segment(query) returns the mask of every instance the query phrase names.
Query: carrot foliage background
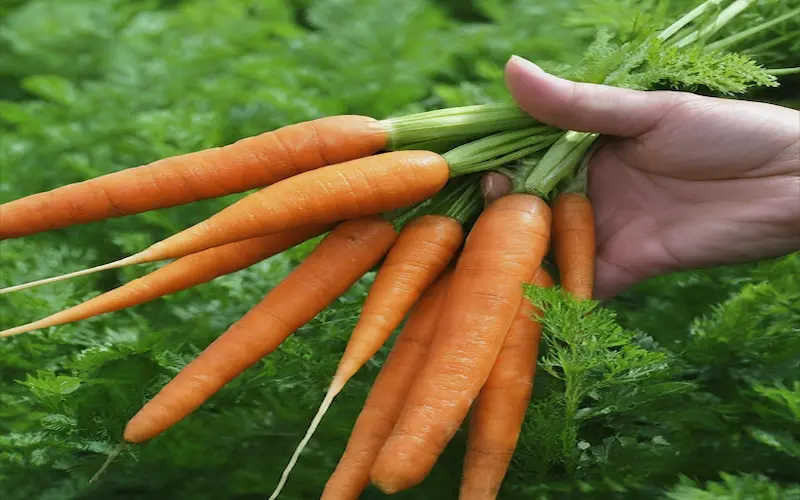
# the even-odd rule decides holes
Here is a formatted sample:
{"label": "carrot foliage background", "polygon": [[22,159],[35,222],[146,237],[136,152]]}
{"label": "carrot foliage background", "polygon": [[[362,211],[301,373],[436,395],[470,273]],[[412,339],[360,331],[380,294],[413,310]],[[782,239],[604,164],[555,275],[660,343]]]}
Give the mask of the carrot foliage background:
{"label": "carrot foliage background", "polygon": [[[402,0],[145,0],[10,0],[0,4],[0,202],[171,155],[228,143],[245,136],[323,115],[358,113],[381,118],[425,109],[506,99],[501,64],[514,52],[553,67],[578,61],[600,27],[622,34],[647,18],[684,10],[690,1],[574,0]],[[769,261],[654,279],[601,306],[571,303],[556,293],[531,293],[531,300],[550,305],[533,403],[501,498],[764,498],[799,496],[800,440],[800,255]],[[263,499],[273,486],[322,397],[370,283],[371,274],[268,357],[218,393],[196,413],[150,443],[126,450],[96,484],[86,483],[119,440],[126,420],[188,361],[258,301],[311,247],[309,243],[241,272],[137,308],[0,342],[0,496],[4,499]],[[17,283],[115,260],[205,218],[237,197],[230,197],[0,243],[2,282]],[[344,390],[303,455],[282,498],[317,498],[340,455],[365,396],[387,350],[382,351]],[[0,328],[10,327],[75,304],[149,271],[151,264],[0,297]],[[459,433],[426,482],[397,498],[456,498],[465,436]],[[788,100],[800,81],[795,76],[749,97],[797,106]],[[758,59],[773,67],[798,66],[799,46],[764,53]],[[753,22],[772,2],[765,0],[742,22]],[[363,498],[384,498],[372,488]],[[789,34],[798,30],[797,22],[782,29]]]}

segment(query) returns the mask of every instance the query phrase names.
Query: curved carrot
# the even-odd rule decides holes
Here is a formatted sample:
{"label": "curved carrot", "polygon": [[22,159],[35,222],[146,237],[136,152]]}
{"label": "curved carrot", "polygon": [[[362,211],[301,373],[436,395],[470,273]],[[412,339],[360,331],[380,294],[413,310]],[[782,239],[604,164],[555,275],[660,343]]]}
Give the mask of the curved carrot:
{"label": "curved carrot", "polygon": [[443,157],[435,153],[424,151],[398,151],[371,156],[313,170],[293,176],[247,196],[208,219],[155,244],[141,252],[112,263],[60,276],[5,288],[0,294],[123,266],[179,257],[236,241],[288,230],[305,225],[324,224],[371,215],[404,207],[423,201],[440,190],[449,180],[449,167]]}
{"label": "curved carrot", "polygon": [[413,220],[404,227],[381,267],[367,297],[358,321],[339,364],[330,386],[304,437],[293,454],[271,498],[276,498],[305,447],[335,398],[350,379],[382,346],[415,302],[447,266],[461,244],[463,237],[463,229],[460,223],[453,218],[442,215],[426,215]]}
{"label": "curved carrot", "polygon": [[316,249],[259,303],[210,345],[172,380],[131,419],[125,428],[124,440],[138,444],[159,434],[192,412],[227,383],[275,349],[297,329],[312,319],[360,278],[385,255],[398,235],[392,224],[375,216],[344,222],[326,236]]}
{"label": "curved carrot", "polygon": [[429,347],[437,326],[442,306],[452,279],[452,270],[442,275],[423,295],[413,308],[405,325],[398,337],[376,379],[354,426],[344,452],[333,474],[329,479],[320,500],[356,500],[369,483],[369,475],[373,462],[385,440],[389,436],[402,409],[405,398],[416,375],[425,363]]}
{"label": "curved carrot", "polygon": [[380,452],[371,471],[371,480],[386,493],[393,493],[415,485],[424,479],[460,425],[487,378],[523,297],[522,285],[540,265],[546,251],[550,234],[551,217],[548,205],[535,195],[511,194],[496,200],[481,214],[468,237],[458,262],[429,358],[410,391],[402,413],[390,436]]}
{"label": "curved carrot", "polygon": [[558,194],[552,206],[553,220],[552,241],[556,264],[558,268],[562,287],[578,299],[592,299],[595,276],[595,264],[596,248],[594,214],[591,202],[581,194],[570,192]]}
{"label": "curved carrot", "polygon": [[[542,325],[531,318],[541,313],[527,300],[522,300],[489,376],[473,406],[470,415],[467,448],[461,485],[459,500],[491,500],[496,498],[516,446],[532,391]],[[539,267],[531,282],[541,287],[553,287],[553,281],[545,270]]]}
{"label": "curved carrot", "polygon": [[290,125],[224,146],[162,159],[146,165],[127,169],[29,196],[0,205],[0,240],[28,235],[53,229],[178,205],[266,186],[302,172],[374,154],[387,146],[389,135],[374,119],[362,116],[346,115],[328,117]]}
{"label": "curved carrot", "polygon": [[0,332],[0,337],[10,336],[48,327],[74,322],[145,303],[166,295],[181,291],[231,273],[238,271],[295,246],[328,230],[331,226],[321,225],[314,225],[232,243],[185,256],[146,275],[75,306],[36,321]]}

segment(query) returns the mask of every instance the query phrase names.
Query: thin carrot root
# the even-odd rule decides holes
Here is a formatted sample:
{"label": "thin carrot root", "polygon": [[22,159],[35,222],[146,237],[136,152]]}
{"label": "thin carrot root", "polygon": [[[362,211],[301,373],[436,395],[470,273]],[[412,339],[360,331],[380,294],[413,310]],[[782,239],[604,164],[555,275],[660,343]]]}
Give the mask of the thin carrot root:
{"label": "thin carrot root", "polygon": [[285,485],[292,470],[296,464],[302,452],[307,445],[325,415],[332,404],[335,397],[343,388],[343,384],[332,384],[329,388],[319,408],[306,433],[292,455],[288,464],[282,473],[280,481],[269,498],[269,500],[275,500],[282,490]]}
{"label": "thin carrot root", "polygon": [[280,233],[233,243],[210,249],[183,257],[139,278],[89,300],[36,321],[0,332],[0,338],[77,321],[145,303],[175,292],[181,291],[243,269],[329,230],[330,226],[322,226],[308,226]]}
{"label": "thin carrot root", "polygon": [[325,486],[320,500],[356,500],[369,483],[369,473],[375,458],[389,435],[403,407],[403,403],[416,375],[427,360],[429,347],[434,336],[443,305],[452,281],[453,271],[445,272],[422,296],[412,309],[407,320],[372,387],[354,426],[344,452],[334,472]]}
{"label": "thin carrot root", "polygon": [[78,277],[90,275],[95,273],[127,266],[150,262],[143,253],[139,253],[116,261],[91,268],[78,271],[54,277],[47,278],[0,289],[0,295],[58,282]]}
{"label": "thin carrot root", "polygon": [[417,300],[448,265],[463,240],[463,229],[460,223],[451,217],[440,215],[426,215],[409,222],[402,230],[380,269],[363,307],[361,315],[346,348],[325,398],[303,439],[296,449],[272,498],[277,495],[285,483],[300,454],[307,444],[333,401],[353,375],[378,351]]}
{"label": "thin carrot root", "polygon": [[92,483],[96,481],[106,470],[110,465],[122,451],[127,444],[124,440],[123,440],[114,447],[98,471],[89,479],[88,483]]}

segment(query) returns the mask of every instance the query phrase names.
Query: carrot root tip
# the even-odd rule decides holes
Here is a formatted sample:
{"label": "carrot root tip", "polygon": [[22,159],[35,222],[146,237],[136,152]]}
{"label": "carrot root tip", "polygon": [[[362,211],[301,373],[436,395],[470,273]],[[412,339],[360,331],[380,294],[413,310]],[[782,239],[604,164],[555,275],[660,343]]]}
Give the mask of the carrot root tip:
{"label": "carrot root tip", "polygon": [[300,455],[309,442],[324,416],[331,405],[335,397],[341,390],[342,384],[338,385],[331,384],[320,406],[305,435],[295,450],[289,462],[283,472],[279,482],[269,499],[270,500],[276,500],[287,481],[289,474],[296,464]]}
{"label": "carrot root tip", "polygon": [[99,478],[122,451],[126,444],[124,440],[116,445],[109,454],[107,458],[98,471],[89,479],[88,483],[93,483]]}

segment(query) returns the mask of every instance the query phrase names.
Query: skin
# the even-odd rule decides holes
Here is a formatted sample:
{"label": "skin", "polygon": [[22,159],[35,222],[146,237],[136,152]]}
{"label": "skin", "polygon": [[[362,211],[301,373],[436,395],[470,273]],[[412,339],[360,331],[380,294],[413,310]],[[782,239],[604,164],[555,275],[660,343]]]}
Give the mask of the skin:
{"label": "skin", "polygon": [[[753,261],[785,255],[800,249],[800,111],[764,103],[707,97],[683,92],[661,91],[644,92],[599,85],[572,82],[548,74],[533,63],[515,56],[506,64],[506,84],[519,106],[538,120],[560,128],[605,134],[590,152],[588,194],[594,205],[597,231],[597,262],[595,298],[607,299],[648,278],[681,270]],[[489,201],[509,191],[510,184],[503,174],[491,173],[483,179],[483,194]]]}

